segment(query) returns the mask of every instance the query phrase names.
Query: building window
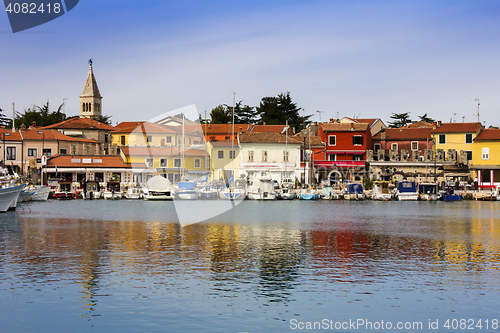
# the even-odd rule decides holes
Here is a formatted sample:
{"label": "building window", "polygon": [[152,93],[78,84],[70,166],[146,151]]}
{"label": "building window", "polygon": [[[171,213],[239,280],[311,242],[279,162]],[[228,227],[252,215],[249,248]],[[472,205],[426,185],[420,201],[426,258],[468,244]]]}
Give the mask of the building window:
{"label": "building window", "polygon": [[230,140],[230,136],[225,136],[225,140]]}
{"label": "building window", "polygon": [[411,150],[418,150],[418,141],[412,141],[411,144]]}
{"label": "building window", "polygon": [[446,135],[444,134],[439,134],[439,144],[446,144]]}
{"label": "building window", "polygon": [[268,158],[268,154],[267,151],[262,151],[262,162],[267,162]]}
{"label": "building window", "polygon": [[121,145],[125,145],[125,137],[123,134],[121,137]]}
{"label": "building window", "polygon": [[362,161],[362,155],[360,154],[358,155],[354,155],[353,157],[353,161]]}
{"label": "building window", "polygon": [[467,156],[467,160],[470,161],[472,160],[472,151],[466,151]]}
{"label": "building window", "polygon": [[484,160],[488,160],[489,158],[489,148],[482,148],[482,159]]}
{"label": "building window", "polygon": [[283,154],[283,160],[284,162],[288,162],[289,160],[289,153],[288,151],[284,151]]}
{"label": "building window", "polygon": [[201,159],[197,158],[194,160],[194,167],[196,168],[200,168],[201,166]]}
{"label": "building window", "polygon": [[50,148],[44,148],[43,151],[43,155],[48,156],[46,157],[50,157],[51,155],[51,153],[52,149]]}
{"label": "building window", "polygon": [[235,157],[235,152],[236,151],[233,150],[229,151],[229,157],[230,159],[234,159]]}
{"label": "building window", "polygon": [[374,144],[374,151],[375,153],[379,151],[378,150],[382,149],[381,148],[381,144]]}
{"label": "building window", "polygon": [[133,176],[133,182],[138,184],[142,183],[142,173],[134,173]]}
{"label": "building window", "polygon": [[27,152],[27,156],[30,157],[36,157],[37,155],[37,149],[35,148],[28,148]]}
{"label": "building window", "polygon": [[220,150],[218,152],[218,157],[219,159],[223,159],[224,157],[224,151]]}
{"label": "building window", "polygon": [[8,160],[15,160],[16,158],[16,147],[7,147],[6,150],[7,157],[5,158]]}
{"label": "building window", "polygon": [[174,160],[174,167],[180,168],[181,166],[181,159],[177,158],[175,159]]}
{"label": "building window", "polygon": [[168,159],[166,158],[161,158],[160,161],[160,167],[167,167],[168,163]]}
{"label": "building window", "polygon": [[330,154],[329,157],[329,161],[336,161],[336,156],[338,155],[334,154]]}
{"label": "building window", "polygon": [[152,158],[146,158],[145,163],[147,167],[153,167],[154,161],[154,159]]}
{"label": "building window", "polygon": [[248,162],[253,162],[254,160],[254,151],[248,151]]}
{"label": "building window", "polygon": [[329,135],[329,145],[331,146],[335,146],[336,144],[336,137],[335,135],[331,135],[330,137]]}
{"label": "building window", "polygon": [[398,148],[398,144],[396,143],[392,143],[391,146],[391,150],[396,150],[397,152]]}
{"label": "building window", "polygon": [[149,136],[148,134],[147,139],[147,143],[153,142],[152,141],[152,136]]}
{"label": "building window", "polygon": [[173,142],[172,141],[172,137],[171,136],[167,136],[166,138],[166,142],[169,143]]}
{"label": "building window", "polygon": [[363,145],[363,136],[353,136],[353,145]]}
{"label": "building window", "polygon": [[473,142],[473,135],[471,133],[467,133],[465,136],[465,143],[468,144],[472,144]]}
{"label": "building window", "polygon": [[67,149],[61,148],[60,150],[60,154],[63,155],[67,154]]}

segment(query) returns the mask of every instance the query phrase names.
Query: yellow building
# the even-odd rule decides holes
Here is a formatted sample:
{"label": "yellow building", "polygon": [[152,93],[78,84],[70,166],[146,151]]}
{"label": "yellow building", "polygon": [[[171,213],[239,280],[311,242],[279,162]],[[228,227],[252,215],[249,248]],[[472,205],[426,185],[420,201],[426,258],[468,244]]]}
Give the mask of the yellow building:
{"label": "yellow building", "polygon": [[118,147],[129,146],[155,146],[160,147],[183,146],[182,139],[184,136],[184,148],[190,148],[192,145],[203,144],[203,132],[200,125],[188,125],[184,126],[184,134],[181,126],[169,126],[156,124],[148,122],[127,122],[118,125],[116,130],[111,132],[112,138],[112,144],[116,144]]}
{"label": "yellow building", "polygon": [[475,171],[479,187],[484,188],[489,188],[500,185],[500,129],[482,129],[479,134],[474,140],[473,148],[474,148],[471,168]]}
{"label": "yellow building", "polygon": [[155,147],[151,146],[147,147],[139,147],[121,146],[121,155],[125,163],[131,163],[133,170],[133,179],[135,183],[144,184],[148,179],[160,174],[174,183],[180,180],[194,181],[198,179],[204,180],[208,171],[208,154],[206,150],[202,149],[186,149],[183,151],[179,147],[169,146]]}
{"label": "yellow building", "polygon": [[461,151],[466,151],[468,162],[474,158],[473,149],[473,141],[482,127],[479,122],[469,123],[444,123],[438,122],[431,132],[432,137],[435,144],[434,149],[443,149],[446,157],[449,149],[455,149],[459,155]]}
{"label": "yellow building", "polygon": [[240,150],[237,143],[233,144],[229,141],[213,142],[207,142],[207,148],[210,158],[210,162],[211,180],[221,180],[226,183],[234,173],[236,179],[239,179],[239,154]]}

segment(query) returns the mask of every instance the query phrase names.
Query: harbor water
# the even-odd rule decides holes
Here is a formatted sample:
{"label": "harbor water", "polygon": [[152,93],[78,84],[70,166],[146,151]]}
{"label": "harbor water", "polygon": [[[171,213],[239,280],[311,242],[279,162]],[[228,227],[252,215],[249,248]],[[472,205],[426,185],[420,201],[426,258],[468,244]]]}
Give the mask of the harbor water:
{"label": "harbor water", "polygon": [[[459,331],[500,332],[500,202],[465,201],[461,202],[293,201],[254,202],[245,201],[220,214],[196,223],[181,223],[175,202],[82,200],[66,201],[51,200],[19,206],[18,211],[0,214],[0,332],[273,332],[312,331],[360,332],[409,331]],[[220,200],[199,205],[187,202],[182,216],[208,211]]]}

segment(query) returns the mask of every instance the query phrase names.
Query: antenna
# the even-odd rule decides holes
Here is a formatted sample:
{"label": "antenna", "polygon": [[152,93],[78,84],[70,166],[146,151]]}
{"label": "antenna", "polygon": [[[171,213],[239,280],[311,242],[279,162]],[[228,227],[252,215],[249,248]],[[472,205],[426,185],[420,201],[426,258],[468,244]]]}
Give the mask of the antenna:
{"label": "antenna", "polygon": [[325,111],[316,110],[318,111],[316,111],[319,115],[319,119],[321,123],[321,113],[325,113]]}
{"label": "antenna", "polygon": [[65,101],[69,99],[67,98],[63,98],[63,112],[65,115]]}
{"label": "antenna", "polygon": [[480,121],[480,117],[479,112],[480,102],[479,98],[476,98],[473,100],[477,102],[477,112],[473,115],[477,116],[478,120],[479,123]]}
{"label": "antenna", "polygon": [[452,122],[456,123],[456,117],[457,113],[454,113],[454,121]]}

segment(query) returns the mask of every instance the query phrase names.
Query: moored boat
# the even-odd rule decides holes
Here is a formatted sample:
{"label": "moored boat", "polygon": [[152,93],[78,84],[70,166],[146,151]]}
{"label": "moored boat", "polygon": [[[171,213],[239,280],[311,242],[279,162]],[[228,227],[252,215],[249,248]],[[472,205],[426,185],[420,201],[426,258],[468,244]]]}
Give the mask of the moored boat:
{"label": "moored boat", "polygon": [[437,184],[427,183],[423,183],[418,185],[418,191],[419,195],[418,196],[420,200],[429,201],[437,201],[438,197]]}
{"label": "moored boat", "polygon": [[347,183],[346,188],[343,196],[345,200],[363,200],[367,197],[366,196],[364,192],[364,188],[362,184],[360,183]]}
{"label": "moored boat", "polygon": [[392,194],[390,190],[390,182],[386,181],[376,181],[375,180],[374,185],[372,192],[372,200],[387,201],[391,200],[392,198]]}
{"label": "moored boat", "polygon": [[319,198],[319,194],[317,190],[313,188],[308,188],[304,189],[301,189],[299,192],[299,199],[302,200],[318,200]]}
{"label": "moored boat", "polygon": [[148,180],[146,184],[143,188],[143,200],[173,200],[175,195],[174,189],[169,180],[161,176],[155,176]]}
{"label": "moored boat", "polygon": [[277,191],[276,197],[280,200],[291,200],[295,199],[295,194],[293,191],[291,186],[286,186],[288,187],[283,187]]}
{"label": "moored boat", "polygon": [[0,214],[9,210],[15,210],[17,205],[19,194],[24,190],[25,186],[24,184],[18,185],[13,185],[11,186],[6,184],[2,184],[2,188],[0,188]]}
{"label": "moored boat", "polygon": [[253,200],[276,200],[276,194],[275,190],[274,181],[268,176],[264,176],[254,180],[247,190],[247,195],[248,199]]}
{"label": "moored boat", "polygon": [[198,189],[199,199],[204,200],[212,200],[217,199],[218,195],[218,193],[217,189],[212,186],[208,185],[207,185]]}
{"label": "moored boat", "polygon": [[71,181],[63,180],[62,180],[58,182],[58,188],[54,195],[55,198],[61,200],[67,200],[76,199],[77,193],[76,194],[76,189],[74,185]]}
{"label": "moored boat", "polygon": [[462,195],[458,194],[455,194],[454,189],[455,188],[448,186],[450,187],[446,187],[444,191],[441,195],[441,200],[444,201],[462,201]]}
{"label": "moored boat", "polygon": [[177,184],[177,187],[176,196],[178,199],[189,200],[193,200],[198,199],[198,193],[196,189],[196,186],[194,182],[182,181]]}
{"label": "moored boat", "polygon": [[403,181],[398,183],[397,193],[396,195],[399,201],[416,201],[418,198],[418,193],[416,187],[415,182],[409,181]]}
{"label": "moored boat", "polygon": [[143,194],[142,193],[142,189],[139,187],[130,187],[125,191],[124,196],[127,199],[141,199]]}
{"label": "moored boat", "polygon": [[28,190],[34,192],[31,198],[31,201],[47,201],[50,193],[51,188],[47,185],[43,185],[43,186],[38,185],[36,186],[32,186],[28,187]]}

